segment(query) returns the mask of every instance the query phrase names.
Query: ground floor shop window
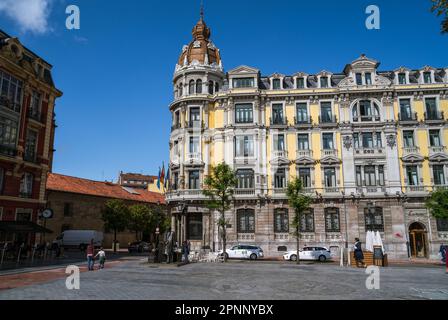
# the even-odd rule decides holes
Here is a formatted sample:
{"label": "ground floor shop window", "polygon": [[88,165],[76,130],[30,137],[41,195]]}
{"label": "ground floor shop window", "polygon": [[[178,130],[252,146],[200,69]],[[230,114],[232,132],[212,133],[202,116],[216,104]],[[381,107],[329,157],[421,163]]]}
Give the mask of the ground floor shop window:
{"label": "ground floor shop window", "polygon": [[254,210],[250,209],[241,209],[237,211],[238,227],[238,233],[254,233],[255,231],[255,214]]}
{"label": "ground floor shop window", "polygon": [[188,231],[188,239],[191,240],[202,240],[202,229],[203,225],[202,218],[202,214],[192,214],[187,217]]}
{"label": "ground floor shop window", "polygon": [[440,232],[448,232],[448,219],[437,219],[437,230]]}

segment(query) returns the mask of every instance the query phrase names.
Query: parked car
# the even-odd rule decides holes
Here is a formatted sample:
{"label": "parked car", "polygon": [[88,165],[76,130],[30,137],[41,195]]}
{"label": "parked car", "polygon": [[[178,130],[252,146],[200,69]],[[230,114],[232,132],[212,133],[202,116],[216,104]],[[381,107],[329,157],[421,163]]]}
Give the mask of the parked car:
{"label": "parked car", "polygon": [[[232,258],[241,259],[246,259],[255,260],[264,257],[262,248],[258,246],[250,245],[237,245],[230,248],[232,249],[227,249],[225,254],[227,258],[234,259]],[[218,251],[219,256],[223,254],[223,250]]]}
{"label": "parked car", "polygon": [[103,232],[92,230],[66,230],[59,235],[53,243],[57,243],[61,247],[66,249],[73,248],[78,248],[84,251],[90,243],[93,238],[94,247],[101,247],[104,237]]}
{"label": "parked car", "polygon": [[149,252],[150,248],[150,244],[146,242],[142,241],[137,241],[128,244],[128,252],[131,253],[136,253],[134,252],[140,253],[145,252]]}
{"label": "parked car", "polygon": [[[332,259],[331,254],[331,253],[327,248],[323,247],[305,247],[299,251],[299,254],[300,260],[311,260],[323,262],[327,261]],[[284,260],[297,261],[297,251],[295,250],[294,250],[286,252],[283,256]]]}

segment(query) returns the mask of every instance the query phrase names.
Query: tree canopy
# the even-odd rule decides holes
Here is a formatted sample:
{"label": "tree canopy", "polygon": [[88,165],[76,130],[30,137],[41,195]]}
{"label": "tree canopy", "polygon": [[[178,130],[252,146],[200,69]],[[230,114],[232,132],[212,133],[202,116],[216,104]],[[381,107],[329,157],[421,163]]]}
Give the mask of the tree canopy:
{"label": "tree canopy", "polygon": [[437,16],[444,16],[442,23],[442,33],[448,33],[448,0],[431,0],[433,5],[432,4],[431,11],[436,13]]}
{"label": "tree canopy", "polygon": [[426,206],[434,217],[440,219],[448,219],[448,189],[439,189],[431,193],[430,197],[426,200]]}

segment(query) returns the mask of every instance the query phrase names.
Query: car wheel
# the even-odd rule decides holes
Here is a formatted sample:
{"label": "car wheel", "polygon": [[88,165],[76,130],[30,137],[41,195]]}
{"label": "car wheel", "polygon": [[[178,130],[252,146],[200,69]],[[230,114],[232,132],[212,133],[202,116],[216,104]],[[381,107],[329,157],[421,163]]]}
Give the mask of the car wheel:
{"label": "car wheel", "polygon": [[226,253],[222,253],[224,254],[220,254],[226,259],[224,260],[227,260],[229,259],[229,255]]}
{"label": "car wheel", "polygon": [[297,255],[291,255],[290,258],[291,261],[297,261]]}
{"label": "car wheel", "polygon": [[254,253],[253,252],[250,256],[250,260],[256,260],[257,259],[257,255]]}
{"label": "car wheel", "polygon": [[319,257],[319,261],[321,262],[325,262],[326,260],[326,256],[322,255],[320,256]]}

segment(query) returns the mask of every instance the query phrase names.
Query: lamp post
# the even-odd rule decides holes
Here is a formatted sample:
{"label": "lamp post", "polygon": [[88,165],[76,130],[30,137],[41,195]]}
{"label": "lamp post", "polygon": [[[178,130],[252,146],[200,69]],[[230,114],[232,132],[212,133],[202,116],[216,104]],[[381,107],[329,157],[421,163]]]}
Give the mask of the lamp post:
{"label": "lamp post", "polygon": [[[345,191],[343,191],[341,192],[342,196],[342,199],[344,206],[345,227],[345,250],[347,257],[346,262],[347,260],[347,266],[349,266],[350,262],[350,260],[348,248],[348,228],[347,211],[346,202]],[[341,266],[343,266],[344,262],[342,260],[341,262]],[[341,261],[343,258],[344,257],[341,257]],[[344,254],[341,255],[344,256]]]}

